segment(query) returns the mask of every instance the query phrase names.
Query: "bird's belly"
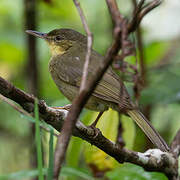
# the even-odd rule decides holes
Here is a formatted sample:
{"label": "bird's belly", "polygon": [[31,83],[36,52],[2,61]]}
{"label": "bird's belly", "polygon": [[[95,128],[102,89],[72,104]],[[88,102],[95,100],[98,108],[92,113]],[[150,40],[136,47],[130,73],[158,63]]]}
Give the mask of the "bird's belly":
{"label": "bird's belly", "polygon": [[[55,82],[59,89],[66,98],[72,102],[75,97],[76,97],[79,90],[77,87],[70,85],[59,79],[54,79]],[[94,96],[91,96],[87,103],[86,102],[85,108],[95,111],[104,111],[108,109],[108,104],[104,101],[103,101],[100,99]]]}

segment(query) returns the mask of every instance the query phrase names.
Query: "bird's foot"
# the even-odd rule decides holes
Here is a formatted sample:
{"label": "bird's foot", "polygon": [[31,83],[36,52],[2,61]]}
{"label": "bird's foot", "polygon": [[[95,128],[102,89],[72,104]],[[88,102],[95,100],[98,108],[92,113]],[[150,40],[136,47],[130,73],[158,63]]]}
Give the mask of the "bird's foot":
{"label": "bird's foot", "polygon": [[89,127],[93,128],[92,129],[96,128],[96,127],[98,120],[97,119],[94,121],[93,122]]}
{"label": "bird's foot", "polygon": [[96,119],[90,126],[90,127],[95,128],[100,118],[104,112],[103,110],[101,113],[100,111]]}
{"label": "bird's foot", "polygon": [[89,127],[94,130],[94,138],[96,138],[99,132],[99,129],[97,128],[96,127],[97,124],[104,111],[101,112],[100,111],[95,121],[93,121],[93,122]]}
{"label": "bird's foot", "polygon": [[92,124],[91,125],[87,127],[91,128],[94,132],[93,135],[92,135],[94,139],[98,136],[99,132],[99,129],[97,128]]}

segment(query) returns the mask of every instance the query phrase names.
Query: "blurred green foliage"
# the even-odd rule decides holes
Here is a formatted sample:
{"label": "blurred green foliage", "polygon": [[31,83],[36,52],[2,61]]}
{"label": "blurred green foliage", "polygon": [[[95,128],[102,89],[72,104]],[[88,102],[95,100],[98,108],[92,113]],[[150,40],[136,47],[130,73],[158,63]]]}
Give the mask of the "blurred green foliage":
{"label": "blurred green foliage", "polygon": [[143,170],[143,168],[132,164],[125,163],[122,167],[117,168],[110,172],[106,173],[106,176],[111,180],[143,180],[168,180],[168,178],[163,175],[164,174],[154,172],[150,173],[148,171],[148,173]]}
{"label": "blurred green foliage", "polygon": [[[180,75],[180,52],[178,51],[180,44],[171,40],[163,40],[151,41],[145,40],[144,42],[147,70],[147,87],[142,91],[140,101],[140,107],[151,106],[151,120],[156,129],[163,135],[168,142],[170,143],[180,126],[180,113],[179,109],[180,93],[180,87],[179,83]],[[18,87],[27,91],[27,79],[25,75],[25,68],[27,61],[26,40],[27,36],[25,33],[24,4],[24,0],[0,0],[0,75],[12,82]],[[30,129],[28,118],[21,115],[6,104],[0,101],[0,174],[10,174],[8,175],[0,176],[0,179],[28,179],[37,175],[37,170],[25,171],[30,168],[29,161],[31,144],[28,143],[29,139]],[[131,164],[120,165],[114,160],[98,149],[78,138],[73,137],[70,143],[64,168],[62,172],[64,179],[94,179],[90,165],[105,171],[108,178],[113,180],[121,178],[122,179],[158,179],[163,180],[167,179],[163,174],[146,172],[141,168]],[[73,28],[85,34],[80,19],[72,0],[53,0],[48,3],[42,0],[37,1],[37,13],[38,31],[47,32],[56,28]],[[88,0],[86,1],[80,1],[88,21],[91,30],[94,36],[94,47],[99,53],[104,54],[112,39],[112,26],[105,1]],[[39,84],[40,88],[39,93],[40,98],[45,100],[50,106],[62,106],[69,103],[59,91],[53,82],[48,71],[48,63],[50,56],[47,45],[41,40],[37,40],[38,46],[38,56]],[[141,132],[137,131],[134,123],[128,117],[122,116],[123,130],[123,138],[128,149],[144,150],[146,141],[143,137]],[[110,110],[104,114],[99,122],[98,126],[107,137],[116,142],[118,118],[117,113]],[[48,168],[49,152],[49,134],[43,131],[42,132],[43,150],[44,154],[45,168]],[[131,1],[119,0],[119,6],[124,15],[128,17],[132,11]],[[90,124],[95,118],[97,114],[90,111],[84,110],[80,117],[85,124]],[[143,26],[143,34],[146,38],[149,34]],[[132,84],[127,83],[129,92],[132,92]],[[50,149],[51,153],[54,146],[51,138]],[[131,57],[129,62],[134,63],[134,61]]]}

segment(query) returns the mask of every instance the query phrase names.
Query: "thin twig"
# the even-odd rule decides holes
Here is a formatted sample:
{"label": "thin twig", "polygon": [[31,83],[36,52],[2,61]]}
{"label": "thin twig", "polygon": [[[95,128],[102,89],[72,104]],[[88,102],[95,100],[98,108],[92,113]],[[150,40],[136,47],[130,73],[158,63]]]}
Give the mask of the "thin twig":
{"label": "thin twig", "polygon": [[[73,121],[69,121],[66,123],[70,125],[65,126],[64,124],[63,129],[64,131],[59,135],[55,151],[54,166],[54,179],[57,180],[58,180],[59,175],[63,161],[64,161],[67,148],[67,147],[69,143],[70,137],[72,133]],[[85,16],[78,0],[73,0],[74,3],[79,13],[82,23],[87,35],[87,49],[83,71],[80,89],[79,93],[81,93],[86,87],[88,75],[88,68],[90,61],[91,52],[92,48],[93,38],[92,34],[88,26]],[[65,134],[65,135],[63,134],[64,132]],[[66,138],[63,137],[65,136]]]}
{"label": "thin twig", "polygon": [[[140,73],[137,72],[137,76],[136,77],[133,89],[134,89],[134,94],[136,102],[137,105],[140,96],[141,90],[145,87],[146,83],[146,67],[145,60],[144,47],[142,39],[142,34],[140,24],[137,28],[136,33],[137,44],[139,52],[139,61]],[[137,20],[138,15],[141,11],[141,9],[145,1],[146,0],[141,0],[141,1],[138,5],[136,1],[137,0],[132,0],[132,1],[134,8],[135,15],[134,16]],[[137,60],[137,56],[136,54],[136,58]]]}
{"label": "thin twig", "polygon": [[11,103],[13,102],[9,100],[9,99],[4,96],[0,94],[0,100],[1,100],[5,102],[15,109],[17,111],[26,116],[31,116],[30,113],[29,113],[23,109],[19,107],[13,103]]}
{"label": "thin twig", "polygon": [[133,1],[134,9],[133,15],[134,13],[133,18],[134,20],[137,19],[138,15],[141,11],[144,3],[145,3],[145,0],[141,0],[137,5],[137,0],[131,0]]}
{"label": "thin twig", "polygon": [[111,16],[112,21],[114,25],[115,26],[113,27],[118,26],[120,25],[122,20],[123,20],[123,17],[120,13],[116,0],[106,0],[107,5],[109,10],[109,12]]}
{"label": "thin twig", "polygon": [[[1,100],[7,103],[8,104],[17,111],[26,116],[31,116],[32,118],[32,115],[23,109],[19,107],[13,103],[7,98],[4,96],[0,94],[0,100]],[[47,132],[50,133],[50,130],[42,125],[40,125],[40,129],[41,128]],[[58,134],[56,133],[54,133],[54,136],[58,137]]]}
{"label": "thin twig", "polygon": [[116,39],[120,39],[121,26],[121,22],[122,23],[124,19],[122,15],[120,13],[116,0],[106,0],[106,3],[108,7],[114,27],[113,32],[115,40]]}
{"label": "thin twig", "polygon": [[154,1],[149,3],[149,4],[145,6],[139,14],[138,18],[139,20],[139,24],[140,22],[144,16],[155,8],[161,4],[161,0],[154,0]]}
{"label": "thin twig", "polygon": [[91,51],[92,49],[93,40],[93,36],[88,26],[87,21],[84,14],[79,2],[77,1],[79,0],[73,0],[76,7],[79,13],[82,23],[87,35],[87,51],[86,55],[85,60],[83,71],[82,79],[81,81],[80,92],[84,89],[86,84],[88,73],[88,66],[90,62]]}
{"label": "thin twig", "polygon": [[[128,27],[128,31],[129,33],[134,31],[140,23],[145,15],[151,11],[155,8],[159,6],[161,4],[161,0],[154,0],[154,1],[147,4],[146,6],[142,7],[142,4],[140,7],[139,3],[137,6],[138,8],[141,7],[141,11],[140,11],[136,14],[135,12],[131,22],[129,23]],[[140,3],[144,3],[142,0]]]}

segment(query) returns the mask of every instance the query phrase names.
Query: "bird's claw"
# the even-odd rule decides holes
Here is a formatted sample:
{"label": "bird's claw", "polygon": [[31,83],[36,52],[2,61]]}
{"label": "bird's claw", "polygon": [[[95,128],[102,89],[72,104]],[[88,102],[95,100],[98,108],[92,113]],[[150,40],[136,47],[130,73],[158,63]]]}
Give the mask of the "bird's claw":
{"label": "bird's claw", "polygon": [[87,126],[92,129],[93,129],[94,132],[93,135],[94,140],[98,135],[100,130],[97,128],[92,124],[93,125]]}

